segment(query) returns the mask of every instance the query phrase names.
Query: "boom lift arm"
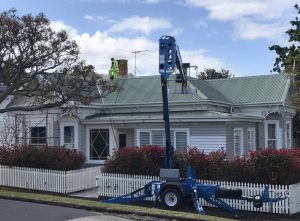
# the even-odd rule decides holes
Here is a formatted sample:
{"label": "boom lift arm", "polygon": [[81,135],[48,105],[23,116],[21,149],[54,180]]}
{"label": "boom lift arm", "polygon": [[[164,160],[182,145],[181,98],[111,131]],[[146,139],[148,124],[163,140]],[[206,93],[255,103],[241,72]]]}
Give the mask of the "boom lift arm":
{"label": "boom lift arm", "polygon": [[179,72],[180,73],[176,75],[176,82],[178,83],[182,83],[183,93],[186,93],[187,83],[187,70],[190,66],[190,64],[188,63],[183,63],[180,52],[179,47],[176,43],[176,41],[174,37],[170,36],[162,36],[159,41],[159,73],[163,76],[165,80],[168,80],[170,74],[171,74],[176,71],[175,70],[175,66],[177,68]]}
{"label": "boom lift arm", "polygon": [[179,74],[176,78],[176,82],[182,83],[182,88],[183,94],[186,90],[187,84],[187,68],[189,65],[182,62],[182,58],[181,57],[179,48],[174,37],[170,36],[162,36],[159,40],[159,72],[161,75],[162,97],[163,103],[163,116],[165,124],[166,149],[165,168],[172,169],[173,167],[173,148],[171,145],[170,134],[169,113],[168,100],[168,96],[167,81],[170,75],[175,71],[175,66],[179,70]]}

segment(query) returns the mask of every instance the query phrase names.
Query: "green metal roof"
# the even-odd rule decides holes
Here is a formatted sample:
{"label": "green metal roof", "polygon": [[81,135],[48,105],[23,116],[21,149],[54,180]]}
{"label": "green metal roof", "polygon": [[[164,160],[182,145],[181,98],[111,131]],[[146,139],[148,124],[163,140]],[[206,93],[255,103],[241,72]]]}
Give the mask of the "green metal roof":
{"label": "green metal roof", "polygon": [[[162,103],[162,96],[160,79],[160,75],[156,76],[150,76],[138,77],[123,79],[119,79],[117,82],[122,88],[120,92],[115,92],[111,94],[103,99],[104,104],[133,104],[156,103]],[[168,97],[170,102],[176,102],[185,101],[185,102],[201,100],[206,99],[200,95],[196,94],[181,94],[169,93]],[[175,86],[175,81],[168,81],[168,87],[171,92]]]}
{"label": "green metal roof", "polygon": [[[188,102],[208,100],[218,102],[232,104],[248,104],[271,103],[281,102],[286,92],[289,85],[288,80],[283,74],[271,74],[270,75],[266,75],[247,77],[240,77],[223,79],[209,80],[205,81],[197,79],[189,78],[189,85],[197,89],[197,93],[184,94],[178,93],[173,93],[175,86],[175,81],[171,79],[168,83],[169,92],[169,102]],[[135,78],[119,79],[117,82],[122,88],[120,92],[114,92],[103,99],[103,104],[138,104],[161,103],[162,101],[160,75],[155,75],[155,76],[133,77]],[[180,86],[178,83],[177,89],[179,90]],[[96,103],[102,103],[99,99]]]}
{"label": "green metal roof", "polygon": [[213,87],[206,81],[205,81],[193,78],[189,78],[189,82],[201,93],[206,96],[208,100],[209,100],[226,103],[231,103],[231,101],[226,98],[221,92],[217,90],[218,89]]}
{"label": "green metal roof", "polygon": [[268,103],[281,102],[284,96],[287,91],[289,84],[289,80],[282,74],[272,74],[268,75],[264,75],[247,77],[240,77],[224,79],[209,80],[205,81],[221,93],[230,101],[234,104],[247,104]]}

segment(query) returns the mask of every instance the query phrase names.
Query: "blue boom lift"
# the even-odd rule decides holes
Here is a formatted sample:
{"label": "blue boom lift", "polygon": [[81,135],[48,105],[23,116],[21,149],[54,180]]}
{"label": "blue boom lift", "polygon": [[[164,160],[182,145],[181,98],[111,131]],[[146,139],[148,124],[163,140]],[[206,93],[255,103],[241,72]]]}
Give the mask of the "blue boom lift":
{"label": "blue boom lift", "polygon": [[270,198],[268,185],[265,188],[261,195],[249,196],[242,196],[242,189],[232,189],[222,188],[218,185],[205,184],[197,182],[192,168],[190,166],[187,171],[187,178],[181,179],[179,176],[179,169],[173,169],[173,148],[171,144],[170,131],[168,101],[168,93],[167,82],[170,75],[175,72],[175,68],[179,69],[179,74],[176,75],[176,82],[182,84],[182,93],[187,93],[187,70],[189,67],[189,63],[183,63],[180,54],[179,48],[174,37],[170,36],[162,36],[159,41],[159,71],[161,75],[161,79],[163,106],[163,117],[165,125],[166,148],[165,167],[160,169],[160,181],[153,181],[138,189],[128,194],[103,201],[109,203],[126,203],[139,202],[144,200],[148,197],[155,197],[154,206],[160,201],[167,209],[177,209],[185,199],[192,199],[194,207],[199,214],[205,214],[204,210],[200,202],[199,198],[202,198],[209,203],[217,207],[225,209],[225,210],[233,213],[236,218],[240,216],[240,212],[222,200],[223,199],[233,199],[244,200],[252,202],[255,208],[259,208],[263,206],[263,203],[276,202],[286,198],[284,195],[276,198]]}

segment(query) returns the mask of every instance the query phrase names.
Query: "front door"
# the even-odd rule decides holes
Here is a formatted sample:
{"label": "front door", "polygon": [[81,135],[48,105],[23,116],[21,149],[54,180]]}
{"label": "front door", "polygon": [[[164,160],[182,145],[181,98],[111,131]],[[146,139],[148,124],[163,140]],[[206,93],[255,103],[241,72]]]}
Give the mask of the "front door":
{"label": "front door", "polygon": [[90,129],[90,138],[89,157],[89,161],[93,161],[106,160],[109,155],[109,129]]}
{"label": "front door", "polygon": [[119,146],[120,148],[128,146],[127,145],[126,138],[126,134],[119,134]]}

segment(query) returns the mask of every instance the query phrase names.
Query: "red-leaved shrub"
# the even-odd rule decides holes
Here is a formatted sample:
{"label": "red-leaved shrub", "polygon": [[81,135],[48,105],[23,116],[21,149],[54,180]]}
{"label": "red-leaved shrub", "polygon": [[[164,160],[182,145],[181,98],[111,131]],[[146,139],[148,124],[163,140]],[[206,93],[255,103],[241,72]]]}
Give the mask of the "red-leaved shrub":
{"label": "red-leaved shrub", "polygon": [[[246,157],[239,157],[229,160],[225,159],[225,151],[221,150],[207,154],[196,148],[192,148],[185,151],[179,150],[175,150],[174,157],[174,168],[180,169],[181,177],[185,177],[187,167],[190,166],[194,167],[196,177],[200,179],[221,180],[248,182],[279,184],[288,184],[300,182],[300,149],[296,148],[280,150],[268,149],[259,150],[255,152],[250,152]],[[116,150],[112,158],[106,161],[104,167],[104,172],[133,174],[154,175],[159,175],[159,170],[161,162],[161,158],[165,155],[164,149],[157,146],[148,146],[143,148],[132,147],[123,148]]]}
{"label": "red-leaved shrub", "polygon": [[43,147],[37,147],[26,145],[22,146],[17,146],[12,148],[10,147],[0,147],[0,164],[4,165],[13,166],[27,167],[48,169],[61,170],[66,170],[81,169],[85,161],[85,156],[80,152],[76,150],[64,148],[65,147],[51,147],[47,146]]}
{"label": "red-leaved shrub", "polygon": [[249,158],[242,157],[237,157],[229,161],[227,161],[227,165],[225,166],[225,170],[223,176],[224,177],[220,179],[222,180],[234,181],[245,182],[254,182],[253,177],[255,169],[253,162],[249,160]]}
{"label": "red-leaved shrub", "polygon": [[225,159],[225,157],[226,155],[224,150],[220,150],[213,152],[209,153],[207,157],[208,159],[209,164],[207,170],[207,176],[204,178],[206,179],[219,180],[224,180],[225,170],[227,166],[227,162]]}
{"label": "red-leaved shrub", "polygon": [[182,177],[186,177],[186,170],[188,166],[192,166],[195,172],[196,177],[200,179],[202,178],[202,179],[206,177],[207,175],[207,170],[209,162],[208,163],[207,155],[197,148],[192,148],[187,150],[187,152],[179,151],[175,151],[174,157],[175,167],[179,169]]}
{"label": "red-leaved shrub", "polygon": [[279,184],[289,184],[293,182],[293,162],[291,158],[287,152],[292,151],[292,149],[286,150],[284,154],[280,150],[270,149],[265,149],[254,152],[250,152],[249,157],[249,161],[253,162],[254,168],[254,172],[252,176],[253,181],[262,183]]}
{"label": "red-leaved shrub", "polygon": [[159,170],[160,166],[161,158],[164,157],[165,153],[164,149],[158,146],[145,146],[141,148],[137,147],[124,147],[119,149],[115,151],[111,159],[106,160],[103,169],[104,172],[115,173],[129,174],[133,174],[142,175],[140,174],[149,175],[159,175]]}

